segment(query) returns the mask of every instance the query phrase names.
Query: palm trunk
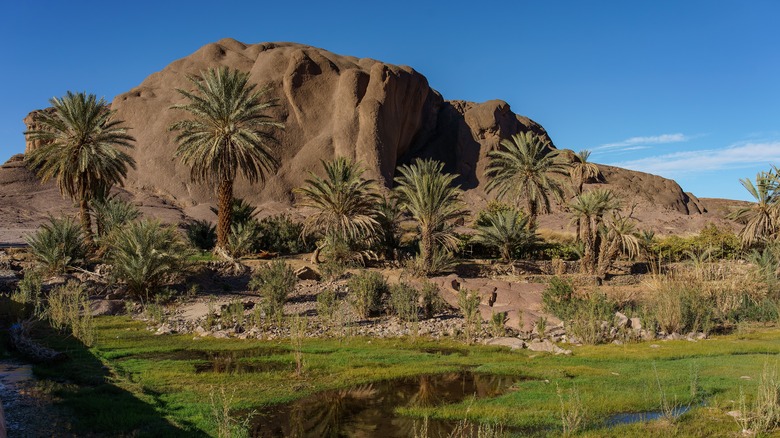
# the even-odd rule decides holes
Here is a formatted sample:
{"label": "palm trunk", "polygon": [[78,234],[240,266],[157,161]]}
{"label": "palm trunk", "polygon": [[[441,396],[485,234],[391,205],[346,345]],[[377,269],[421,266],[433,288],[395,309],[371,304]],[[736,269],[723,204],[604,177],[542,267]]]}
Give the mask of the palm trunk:
{"label": "palm trunk", "polygon": [[528,227],[528,231],[536,229],[536,221],[538,213],[537,208],[537,203],[529,199],[527,202],[527,207],[529,216]]}
{"label": "palm trunk", "polygon": [[217,247],[226,250],[228,243],[228,238],[231,229],[233,189],[233,180],[224,180],[219,183],[218,190],[218,212],[217,235]]}
{"label": "palm trunk", "polygon": [[423,229],[421,235],[421,255],[423,262],[424,269],[428,272],[432,268],[433,262],[433,238],[432,233],[428,230]]}
{"label": "palm trunk", "polygon": [[91,218],[89,204],[88,200],[83,197],[80,201],[80,213],[85,242],[91,249],[94,245],[92,230]]}
{"label": "palm trunk", "polygon": [[592,273],[593,269],[593,263],[594,251],[593,247],[594,241],[591,231],[590,223],[589,221],[583,225],[583,231],[584,251],[583,256],[581,262],[581,271],[584,273]]}

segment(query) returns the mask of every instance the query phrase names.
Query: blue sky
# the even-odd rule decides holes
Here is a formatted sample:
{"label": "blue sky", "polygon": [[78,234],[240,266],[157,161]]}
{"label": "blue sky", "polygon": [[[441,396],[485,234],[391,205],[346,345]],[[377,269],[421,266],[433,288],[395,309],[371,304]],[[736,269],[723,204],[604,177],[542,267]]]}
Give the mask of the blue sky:
{"label": "blue sky", "polygon": [[293,41],[321,47],[337,53],[409,65],[420,71],[445,98],[482,101],[498,98],[508,101],[514,111],[542,123],[558,147],[593,150],[592,160],[671,177],[697,196],[748,199],[738,180],[780,163],[780,1],[622,1],[406,2],[249,2],[156,1],[112,2],[42,0],[37,2],[4,2],[0,8],[0,41],[3,59],[0,82],[0,162],[24,149],[22,118],[31,110],[47,106],[47,100],[69,90],[90,92],[109,99],[139,84],[145,77],[210,42],[229,36],[244,42]]}

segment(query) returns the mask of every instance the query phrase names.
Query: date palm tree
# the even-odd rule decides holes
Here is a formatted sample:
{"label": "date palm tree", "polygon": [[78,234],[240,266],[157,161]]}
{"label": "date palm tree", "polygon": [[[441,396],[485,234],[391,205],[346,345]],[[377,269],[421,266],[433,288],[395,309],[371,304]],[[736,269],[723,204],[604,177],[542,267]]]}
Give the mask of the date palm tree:
{"label": "date palm tree", "polygon": [[744,223],[744,227],[740,233],[743,245],[749,246],[756,242],[768,239],[777,236],[780,225],[780,176],[777,168],[767,172],[763,171],[757,174],[755,186],[748,177],[739,181],[756,201],[752,205],[740,208],[729,214],[730,218]]}
{"label": "date palm tree", "polygon": [[[320,177],[312,173],[305,186],[294,189],[295,193],[301,196],[300,206],[309,207],[315,211],[306,218],[302,235],[318,232],[326,237],[325,242],[341,242],[351,246],[361,240],[372,241],[379,225],[378,218],[381,200],[376,181],[362,178],[364,171],[357,163],[343,157],[339,157],[330,161],[322,161],[325,177]],[[312,259],[317,262],[319,253],[323,248],[322,244],[316,249]]]}
{"label": "date palm tree", "polygon": [[68,92],[64,97],[50,99],[53,110],[40,112],[35,116],[36,127],[24,133],[30,140],[39,140],[41,145],[26,155],[26,162],[44,182],[54,179],[61,193],[78,202],[82,227],[87,245],[91,247],[93,240],[90,201],[105,196],[115,184],[121,184],[129,168],[135,168],[135,161],[123,149],[132,148],[133,137],[129,135],[121,120],[113,119],[114,113],[104,99],[99,99],[93,94]]}
{"label": "date palm tree", "polygon": [[588,191],[576,197],[569,205],[570,212],[573,220],[577,221],[581,224],[580,237],[584,244],[584,251],[581,260],[581,267],[583,271],[592,274],[596,273],[601,237],[600,229],[603,223],[603,218],[607,213],[615,211],[619,208],[619,203],[613,192],[607,189],[597,189]]}
{"label": "date palm tree", "polygon": [[420,238],[420,252],[423,270],[427,272],[433,267],[435,253],[441,248],[448,250],[455,250],[458,241],[453,231],[454,223],[466,215],[462,199],[462,190],[452,185],[456,177],[443,171],[443,163],[429,159],[425,160],[418,159],[411,165],[405,165],[398,168],[399,176],[395,178],[397,185],[395,190],[402,208],[409,212],[417,225]]}
{"label": "date palm tree", "polygon": [[588,161],[592,151],[587,150],[583,150],[575,154],[576,160],[572,162],[569,169],[569,173],[576,191],[575,195],[578,195],[582,193],[584,183],[593,178],[597,178],[601,175],[599,168],[595,163]]}
{"label": "date palm tree", "polygon": [[285,128],[283,124],[273,120],[266,112],[277,103],[266,98],[268,88],[256,90],[256,84],[250,84],[248,73],[222,67],[205,71],[201,75],[189,78],[195,88],[194,92],[176,89],[189,102],[171,108],[186,111],[192,117],[172,124],[169,130],[178,131],[176,139],[178,146],[175,155],[191,168],[191,179],[195,182],[206,183],[216,188],[218,200],[217,245],[215,251],[225,253],[231,228],[233,191],[234,181],[240,173],[252,183],[264,182],[267,173],[274,172],[279,166],[269,146],[278,142],[273,130]]}
{"label": "date palm tree", "polygon": [[529,248],[537,241],[536,230],[531,230],[527,228],[528,217],[514,207],[508,210],[491,211],[484,215],[485,224],[476,226],[476,231],[473,241],[498,250],[503,262],[509,262],[512,258],[513,254]]}
{"label": "date palm tree", "polygon": [[529,215],[528,226],[529,230],[535,227],[537,215],[550,212],[550,194],[557,199],[562,199],[563,191],[560,179],[568,174],[568,165],[560,159],[558,150],[552,149],[549,142],[530,132],[513,135],[511,140],[505,139],[500,142],[501,148],[489,152],[488,156],[490,160],[485,173],[490,179],[486,187],[488,192],[496,191],[499,198],[510,197],[518,207],[522,200]]}

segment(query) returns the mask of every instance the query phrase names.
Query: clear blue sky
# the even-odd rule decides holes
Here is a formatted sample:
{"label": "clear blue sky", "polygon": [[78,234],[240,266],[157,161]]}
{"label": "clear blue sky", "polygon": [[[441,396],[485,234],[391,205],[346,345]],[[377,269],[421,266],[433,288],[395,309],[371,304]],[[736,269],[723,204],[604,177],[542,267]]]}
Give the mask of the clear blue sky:
{"label": "clear blue sky", "polygon": [[748,198],[738,181],[780,162],[780,1],[715,1],[604,1],[406,2],[269,2],[125,1],[5,1],[0,8],[1,67],[0,75],[0,162],[24,149],[22,118],[31,110],[47,106],[47,100],[69,90],[90,92],[109,99],[139,84],[148,75],[212,42],[228,36],[244,42],[292,41],[325,48],[333,52],[411,66],[428,77],[430,84],[447,98],[480,101],[499,98],[510,103],[514,111],[542,123],[558,147],[593,150],[593,161],[632,168],[676,179],[685,190],[704,197]]}

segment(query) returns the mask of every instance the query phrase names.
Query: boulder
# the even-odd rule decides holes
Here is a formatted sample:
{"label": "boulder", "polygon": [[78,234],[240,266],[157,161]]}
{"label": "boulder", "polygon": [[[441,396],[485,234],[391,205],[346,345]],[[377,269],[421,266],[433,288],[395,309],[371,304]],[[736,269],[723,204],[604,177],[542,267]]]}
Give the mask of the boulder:
{"label": "boulder", "polygon": [[540,352],[544,352],[551,353],[557,355],[569,355],[572,353],[571,350],[564,349],[559,347],[548,340],[544,339],[545,340],[535,340],[527,344],[527,348],[532,351]]}
{"label": "boulder", "polygon": [[306,266],[300,268],[295,271],[295,275],[301,280],[309,280],[320,281],[321,277],[320,273],[311,268]]}
{"label": "boulder", "polygon": [[500,337],[496,338],[492,338],[485,341],[485,345],[497,346],[501,346],[508,347],[512,350],[522,349],[526,347],[526,343],[522,340],[518,338],[514,337]]}
{"label": "boulder", "polygon": [[619,328],[624,328],[629,327],[629,318],[625,315],[622,313],[618,311],[619,312],[615,312],[615,319],[616,327]]}
{"label": "boulder", "polygon": [[114,299],[101,299],[91,301],[90,306],[91,312],[93,316],[116,315],[123,314],[126,310],[125,301]]}

